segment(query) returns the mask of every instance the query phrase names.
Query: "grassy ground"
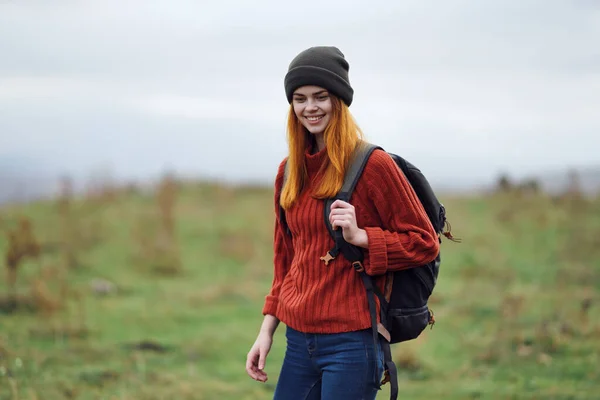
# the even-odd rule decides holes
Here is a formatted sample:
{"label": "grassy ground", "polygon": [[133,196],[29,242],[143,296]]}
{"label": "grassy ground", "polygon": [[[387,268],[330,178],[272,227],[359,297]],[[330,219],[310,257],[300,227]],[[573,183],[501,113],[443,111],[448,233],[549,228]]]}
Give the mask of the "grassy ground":
{"label": "grassy ground", "polygon": [[[255,383],[244,373],[245,356],[255,338],[262,319],[260,311],[271,281],[272,194],[269,190],[188,184],[153,195],[133,190],[70,203],[45,202],[0,208],[0,229],[5,232],[16,230],[22,217],[27,217],[40,248],[40,256],[22,259],[0,282],[0,399],[269,399],[272,394],[286,343],[281,326],[267,364],[268,384]],[[600,312],[600,200],[590,201],[504,194],[491,197],[444,198],[455,235],[463,239],[463,244],[444,242],[440,280],[431,302],[438,323],[415,341],[394,346],[394,356],[400,370],[401,399],[591,399],[600,397]],[[0,254],[10,254],[9,239],[0,237]],[[387,385],[377,398],[387,398]],[[14,291],[11,276],[17,276]]]}

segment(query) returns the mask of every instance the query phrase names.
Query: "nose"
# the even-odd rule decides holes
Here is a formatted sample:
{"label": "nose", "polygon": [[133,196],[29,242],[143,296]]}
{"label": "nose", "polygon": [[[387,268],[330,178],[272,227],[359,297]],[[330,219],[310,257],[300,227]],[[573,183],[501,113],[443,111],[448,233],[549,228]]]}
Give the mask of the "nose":
{"label": "nose", "polygon": [[306,110],[309,111],[316,111],[318,108],[316,101],[312,99],[308,99],[307,101]]}

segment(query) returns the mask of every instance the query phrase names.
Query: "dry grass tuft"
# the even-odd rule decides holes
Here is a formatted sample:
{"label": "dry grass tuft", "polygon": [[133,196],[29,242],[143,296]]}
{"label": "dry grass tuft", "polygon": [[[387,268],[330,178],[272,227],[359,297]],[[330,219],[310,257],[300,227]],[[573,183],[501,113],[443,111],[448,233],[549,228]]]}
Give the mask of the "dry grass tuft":
{"label": "dry grass tuft", "polygon": [[8,285],[7,310],[14,309],[18,307],[17,287],[18,271],[23,262],[27,259],[39,260],[41,252],[41,247],[33,231],[33,225],[30,219],[22,216],[16,229],[7,231],[8,246],[5,255],[5,262],[7,282]]}
{"label": "dry grass tuft", "polygon": [[177,196],[178,186],[174,178],[167,174],[158,185],[156,196],[156,208],[139,216],[131,231],[131,236],[134,243],[133,250],[133,257],[135,262],[142,265],[151,271],[160,275],[169,276],[178,275],[183,272],[179,246],[176,233],[175,218],[175,208]]}

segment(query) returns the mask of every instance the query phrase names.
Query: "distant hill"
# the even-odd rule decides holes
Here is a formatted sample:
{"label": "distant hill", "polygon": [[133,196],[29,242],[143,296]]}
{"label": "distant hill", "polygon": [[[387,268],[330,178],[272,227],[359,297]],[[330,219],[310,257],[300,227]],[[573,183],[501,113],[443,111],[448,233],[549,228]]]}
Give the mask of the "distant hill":
{"label": "distant hill", "polygon": [[[47,197],[55,196],[58,192],[60,174],[37,160],[30,159],[26,157],[0,156],[0,204],[25,202]],[[486,182],[471,180],[467,177],[462,177],[449,181],[437,182],[431,178],[431,183],[437,193],[453,193],[459,195],[487,191],[498,183],[492,178]],[[530,179],[536,179],[544,191],[551,193],[559,193],[565,191],[569,186],[571,181],[570,170],[566,168],[562,170],[549,170],[526,176],[521,179],[510,180],[515,183]],[[582,191],[587,194],[600,194],[600,165],[576,169],[576,176]],[[74,181],[75,189],[86,183]],[[146,182],[137,182],[141,185]]]}

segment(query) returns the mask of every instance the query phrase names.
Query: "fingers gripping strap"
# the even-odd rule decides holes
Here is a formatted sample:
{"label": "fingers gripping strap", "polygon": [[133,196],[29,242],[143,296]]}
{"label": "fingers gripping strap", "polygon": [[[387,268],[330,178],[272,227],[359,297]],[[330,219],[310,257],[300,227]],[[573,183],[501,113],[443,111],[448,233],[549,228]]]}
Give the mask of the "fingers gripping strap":
{"label": "fingers gripping strap", "polygon": [[349,167],[345,175],[342,187],[340,191],[335,198],[327,200],[325,204],[325,221],[332,236],[334,236],[329,219],[330,209],[331,205],[336,199],[340,199],[344,201],[348,202],[354,190],[359,178],[362,173],[370,155],[378,146],[365,142],[361,142],[355,150],[350,162]]}

